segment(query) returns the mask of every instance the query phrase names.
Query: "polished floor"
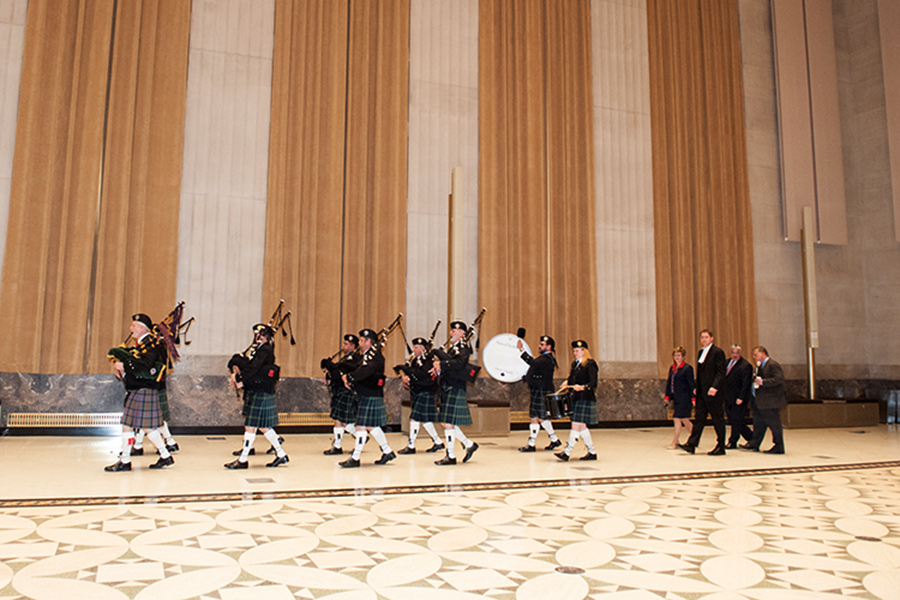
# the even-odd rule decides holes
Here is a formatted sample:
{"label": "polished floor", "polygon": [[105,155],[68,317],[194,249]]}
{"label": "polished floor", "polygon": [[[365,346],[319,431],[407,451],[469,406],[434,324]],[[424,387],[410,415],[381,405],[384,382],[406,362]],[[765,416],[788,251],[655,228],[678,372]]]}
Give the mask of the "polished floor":
{"label": "polished floor", "polygon": [[[377,467],[380,450],[370,441],[360,469],[345,470],[320,452],[328,447],[328,435],[288,435],[285,445],[292,462],[274,470],[263,466],[272,457],[256,456],[247,471],[228,471],[221,466],[241,442],[237,436],[180,437],[175,466],[161,471],[146,469],[156,456],[135,457],[133,473],[104,473],[118,451],[118,438],[0,437],[0,599],[200,598],[218,600],[316,598],[337,600],[486,598],[528,600],[600,598],[900,598],[900,428],[884,425],[872,428],[787,431],[788,453],[782,456],[736,451],[717,457],[666,450],[671,430],[593,430],[599,461],[560,463],[550,452],[518,453],[527,433],[515,432],[508,438],[483,438],[471,462],[453,467],[435,467],[427,436],[419,439],[420,452]],[[390,443],[398,450],[406,439],[400,434],[389,434]],[[259,437],[256,446],[263,453],[268,444]]]}

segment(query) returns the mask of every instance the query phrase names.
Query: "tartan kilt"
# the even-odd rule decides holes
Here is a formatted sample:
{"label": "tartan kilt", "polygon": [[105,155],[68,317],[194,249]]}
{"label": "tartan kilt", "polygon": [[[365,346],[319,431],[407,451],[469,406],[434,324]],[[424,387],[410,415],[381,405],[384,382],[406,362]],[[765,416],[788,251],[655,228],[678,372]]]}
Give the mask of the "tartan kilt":
{"label": "tartan kilt", "polygon": [[580,400],[576,399],[573,403],[572,414],[570,418],[571,422],[575,423],[594,424],[598,423],[598,418],[596,406],[596,402],[589,400]]}
{"label": "tartan kilt", "polygon": [[158,428],[164,423],[160,411],[158,390],[143,388],[127,391],[126,396],[124,410],[121,421],[122,425],[128,426],[135,430],[142,429],[150,431]]}
{"label": "tartan kilt", "polygon": [[435,392],[422,391],[411,395],[411,405],[412,403],[410,418],[420,422],[438,422],[438,409],[435,400]]}
{"label": "tartan kilt", "polygon": [[159,408],[161,417],[164,422],[169,420],[170,416],[169,407],[167,399],[167,391],[165,387],[158,390],[158,394]]}
{"label": "tartan kilt", "polygon": [[244,427],[261,428],[272,428],[278,425],[278,421],[275,404],[275,393],[255,392],[245,391],[244,396],[245,402],[244,406],[246,410]]}
{"label": "tartan kilt", "polygon": [[330,418],[343,423],[354,423],[356,420],[358,401],[356,394],[345,388],[332,394]]}
{"label": "tartan kilt", "polygon": [[388,423],[388,417],[384,403],[384,398],[379,396],[369,396],[357,395],[358,401],[358,409],[355,423],[357,427],[385,427]]}
{"label": "tartan kilt", "polygon": [[461,426],[468,426],[473,424],[467,401],[466,388],[442,387],[442,398],[440,410],[437,422]]}
{"label": "tartan kilt", "polygon": [[530,391],[531,399],[529,407],[529,418],[535,418],[546,419],[548,416],[545,400],[546,395],[546,391],[542,389],[531,389]]}

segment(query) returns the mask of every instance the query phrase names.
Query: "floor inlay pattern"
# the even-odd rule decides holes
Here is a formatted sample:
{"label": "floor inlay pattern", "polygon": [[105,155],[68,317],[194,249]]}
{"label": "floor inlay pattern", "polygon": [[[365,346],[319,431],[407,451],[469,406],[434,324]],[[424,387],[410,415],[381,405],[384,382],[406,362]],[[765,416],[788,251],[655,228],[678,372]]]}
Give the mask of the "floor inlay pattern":
{"label": "floor inlay pattern", "polygon": [[711,599],[897,598],[900,590],[900,465],[861,468],[795,469],[791,472],[736,476],[663,478],[593,484],[586,480],[551,486],[532,485],[426,493],[337,495],[326,497],[104,505],[10,506],[0,509],[0,599],[147,599],[284,600],[307,598],[338,600],[439,600],[489,598],[500,600],[561,600],[590,598]]}

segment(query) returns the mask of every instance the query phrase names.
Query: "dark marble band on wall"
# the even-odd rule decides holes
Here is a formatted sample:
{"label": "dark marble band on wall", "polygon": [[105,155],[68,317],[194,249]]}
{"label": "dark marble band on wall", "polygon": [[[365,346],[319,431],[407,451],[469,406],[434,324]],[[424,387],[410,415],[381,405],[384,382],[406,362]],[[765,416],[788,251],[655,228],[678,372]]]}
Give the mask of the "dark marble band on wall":
{"label": "dark marble band on wall", "polygon": [[[52,375],[17,373],[0,373],[0,427],[6,428],[9,413],[98,413],[121,412],[125,388],[111,375]],[[227,386],[227,377],[215,375],[172,374],[168,381],[168,394],[171,414],[170,425],[179,428],[212,427],[238,427],[242,425],[241,402]],[[597,392],[600,423],[664,421],[667,413],[661,399],[665,382],[655,379],[600,379]],[[276,395],[278,413],[329,413],[330,396],[319,378],[286,378],[279,382]],[[817,382],[819,398],[887,400],[900,394],[900,380],[828,380]],[[469,402],[485,400],[509,404],[511,411],[528,411],[529,392],[524,383],[505,384],[482,376],[469,390]],[[400,423],[400,402],[409,396],[396,378],[389,378],[385,391],[386,405],[393,424]],[[805,381],[788,380],[789,397],[793,401],[801,400],[807,389]]]}

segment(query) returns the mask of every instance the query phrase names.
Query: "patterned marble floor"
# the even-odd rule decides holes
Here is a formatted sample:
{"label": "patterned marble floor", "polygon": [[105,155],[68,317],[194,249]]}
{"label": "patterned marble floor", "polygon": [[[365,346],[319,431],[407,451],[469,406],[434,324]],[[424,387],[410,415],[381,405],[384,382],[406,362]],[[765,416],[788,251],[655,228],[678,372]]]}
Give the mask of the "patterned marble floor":
{"label": "patterned marble floor", "polygon": [[[267,494],[223,493],[182,501],[179,496],[67,498],[34,502],[22,499],[0,502],[0,599],[148,599],[283,600],[306,598],[341,600],[441,600],[482,598],[528,600],[600,598],[708,599],[900,598],[900,459],[873,448],[866,463],[777,466],[727,473],[704,470],[713,458],[703,457],[701,468],[675,476],[646,474],[624,477],[568,477],[537,482],[459,482],[449,491],[419,491],[409,486],[287,490]],[[891,448],[900,432],[882,429]],[[684,461],[679,455],[658,451],[670,461]],[[297,460],[291,467],[302,473],[304,465]]]}

